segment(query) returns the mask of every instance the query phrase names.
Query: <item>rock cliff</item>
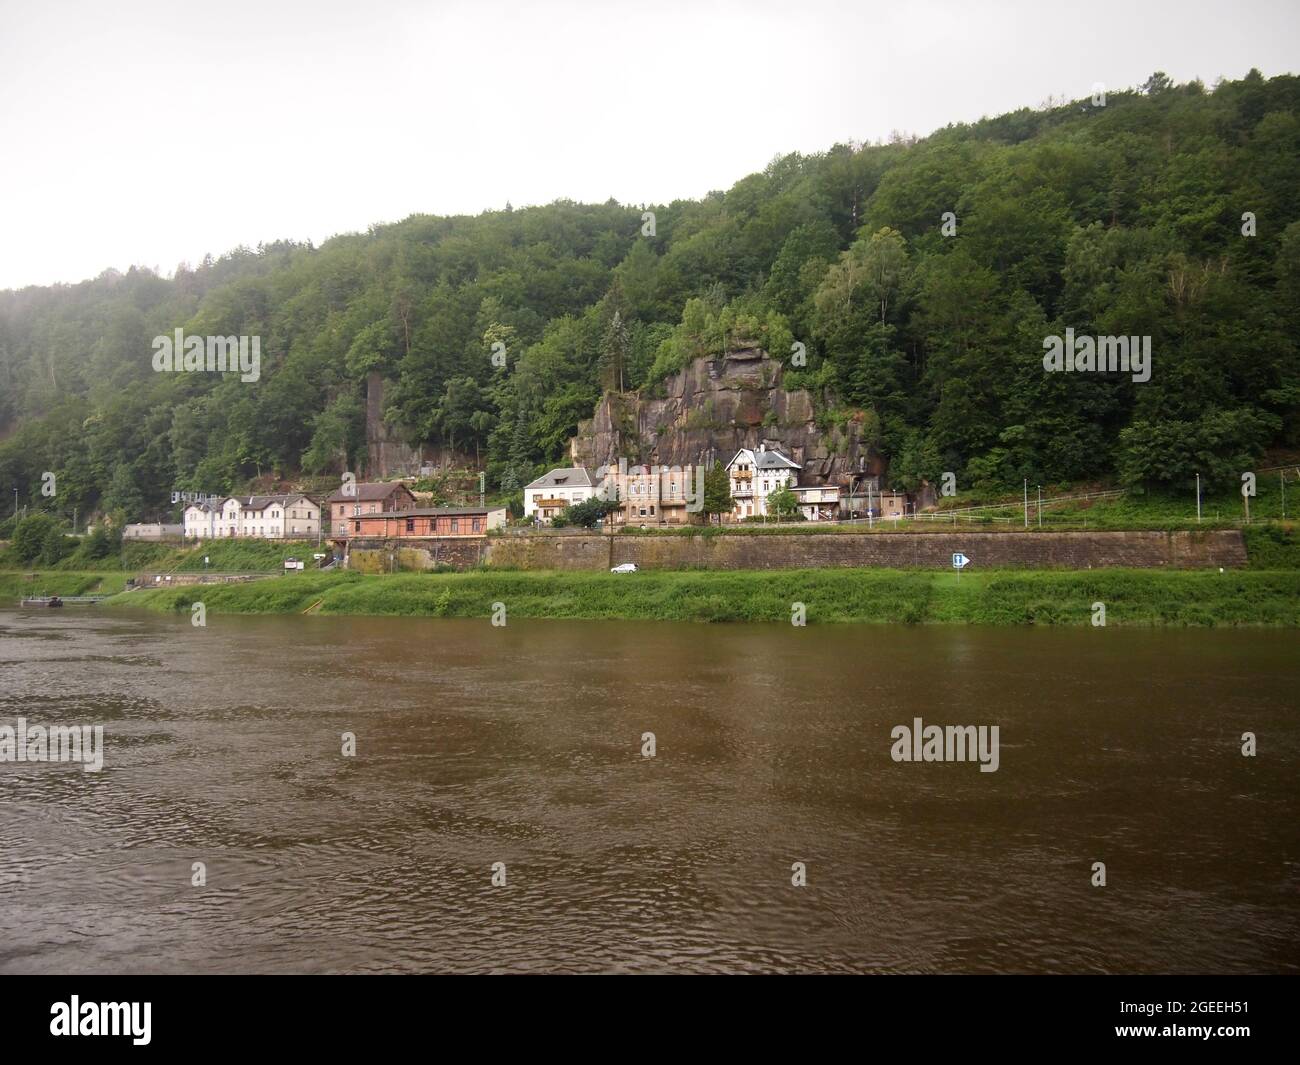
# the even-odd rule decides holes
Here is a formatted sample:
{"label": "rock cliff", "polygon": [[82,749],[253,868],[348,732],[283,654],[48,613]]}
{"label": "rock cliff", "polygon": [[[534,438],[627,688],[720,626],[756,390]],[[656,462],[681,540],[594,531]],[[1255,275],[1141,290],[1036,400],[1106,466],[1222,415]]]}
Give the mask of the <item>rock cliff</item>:
{"label": "rock cliff", "polygon": [[645,389],[638,393],[605,393],[592,419],[581,422],[569,448],[575,464],[595,468],[623,457],[632,462],[672,465],[726,462],[742,447],[756,448],[760,444],[779,448],[803,467],[800,484],[847,483],[850,475],[883,473],[883,462],[861,440],[862,423],[854,420],[824,432],[818,425],[812,397],[807,390],[786,391],[782,386],[784,367],[759,348],[734,350],[720,357],[699,359],[664,381],[661,389]]}

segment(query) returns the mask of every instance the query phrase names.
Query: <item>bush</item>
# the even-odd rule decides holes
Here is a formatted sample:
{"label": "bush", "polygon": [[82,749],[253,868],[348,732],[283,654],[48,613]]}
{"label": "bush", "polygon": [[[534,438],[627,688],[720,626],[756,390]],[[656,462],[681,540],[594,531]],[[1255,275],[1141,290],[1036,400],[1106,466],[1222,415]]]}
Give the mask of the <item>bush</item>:
{"label": "bush", "polygon": [[608,514],[618,509],[619,503],[595,497],[566,507],[552,521],[552,525],[557,528],[572,526],[592,528],[601,523]]}
{"label": "bush", "polygon": [[105,559],[121,550],[120,535],[115,535],[106,524],[101,522],[88,537],[83,540],[83,548],[86,558],[93,560]]}
{"label": "bush", "polygon": [[64,535],[56,526],[52,526],[48,531],[42,541],[38,559],[43,566],[54,566],[77,546],[77,541]]}
{"label": "bush", "polygon": [[51,516],[41,513],[35,513],[20,520],[14,530],[12,541],[13,550],[19,561],[26,563],[34,561],[42,554],[47,538],[52,532],[57,533],[57,524]]}

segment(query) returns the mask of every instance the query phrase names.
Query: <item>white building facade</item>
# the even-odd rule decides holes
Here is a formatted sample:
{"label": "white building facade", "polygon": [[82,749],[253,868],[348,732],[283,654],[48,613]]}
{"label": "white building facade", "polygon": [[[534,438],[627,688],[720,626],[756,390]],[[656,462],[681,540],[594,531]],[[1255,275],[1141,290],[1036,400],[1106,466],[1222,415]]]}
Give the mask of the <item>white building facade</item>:
{"label": "white building facade", "polygon": [[739,521],[751,517],[765,516],[769,514],[767,502],[770,495],[795,485],[801,466],[776,449],[768,449],[764,443],[757,450],[745,448],[740,449],[726,467],[733,502],[732,519]]}
{"label": "white building facade", "polygon": [[568,506],[585,501],[593,497],[596,489],[587,470],[581,467],[553,469],[524,488],[524,518],[547,520],[553,518]]}
{"label": "white building facade", "polygon": [[293,494],[239,497],[228,497],[217,504],[190,504],[184,510],[184,534],[187,539],[212,539],[237,537],[271,539],[307,539],[319,536],[321,511],[319,505],[305,495]]}

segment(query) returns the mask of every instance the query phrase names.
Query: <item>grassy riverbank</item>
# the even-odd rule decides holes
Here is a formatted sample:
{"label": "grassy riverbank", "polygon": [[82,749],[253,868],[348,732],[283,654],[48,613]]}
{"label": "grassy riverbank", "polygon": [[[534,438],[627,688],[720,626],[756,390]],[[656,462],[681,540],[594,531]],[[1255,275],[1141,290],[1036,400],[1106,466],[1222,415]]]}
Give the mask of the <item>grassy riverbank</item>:
{"label": "grassy riverbank", "polygon": [[120,571],[104,572],[83,571],[79,572],[66,572],[43,570],[37,573],[12,572],[0,571],[0,604],[15,605],[22,597],[34,595],[111,595],[122,591],[129,574]]}
{"label": "grassy riverbank", "polygon": [[208,613],[305,613],[490,618],[494,603],[505,603],[507,618],[556,618],[790,622],[794,603],[804,603],[809,624],[836,622],[1023,624],[1091,624],[1094,603],[1105,603],[1107,625],[1178,626],[1300,626],[1300,572],[1198,572],[1119,570],[1081,572],[1009,571],[956,574],[918,571],[809,569],[784,571],[593,573],[493,572],[368,576],[352,573],[301,573],[247,584],[135,591],[114,598],[110,605],[185,612],[201,597]]}

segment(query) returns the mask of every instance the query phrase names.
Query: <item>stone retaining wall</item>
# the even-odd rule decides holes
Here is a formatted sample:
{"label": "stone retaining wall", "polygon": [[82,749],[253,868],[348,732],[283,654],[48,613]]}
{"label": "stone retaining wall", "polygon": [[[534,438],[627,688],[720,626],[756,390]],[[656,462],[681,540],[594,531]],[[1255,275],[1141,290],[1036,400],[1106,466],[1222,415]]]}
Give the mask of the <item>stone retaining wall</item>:
{"label": "stone retaining wall", "polygon": [[952,555],[958,551],[971,558],[973,568],[1013,567],[1039,569],[1061,568],[1080,569],[1111,567],[1160,568],[1242,567],[1246,562],[1245,544],[1239,531],[1203,532],[1003,532],[672,536],[625,536],[621,535],[494,537],[486,560],[492,565],[535,570],[603,570],[629,561],[644,569],[701,568],[715,570],[825,567],[950,568]]}

